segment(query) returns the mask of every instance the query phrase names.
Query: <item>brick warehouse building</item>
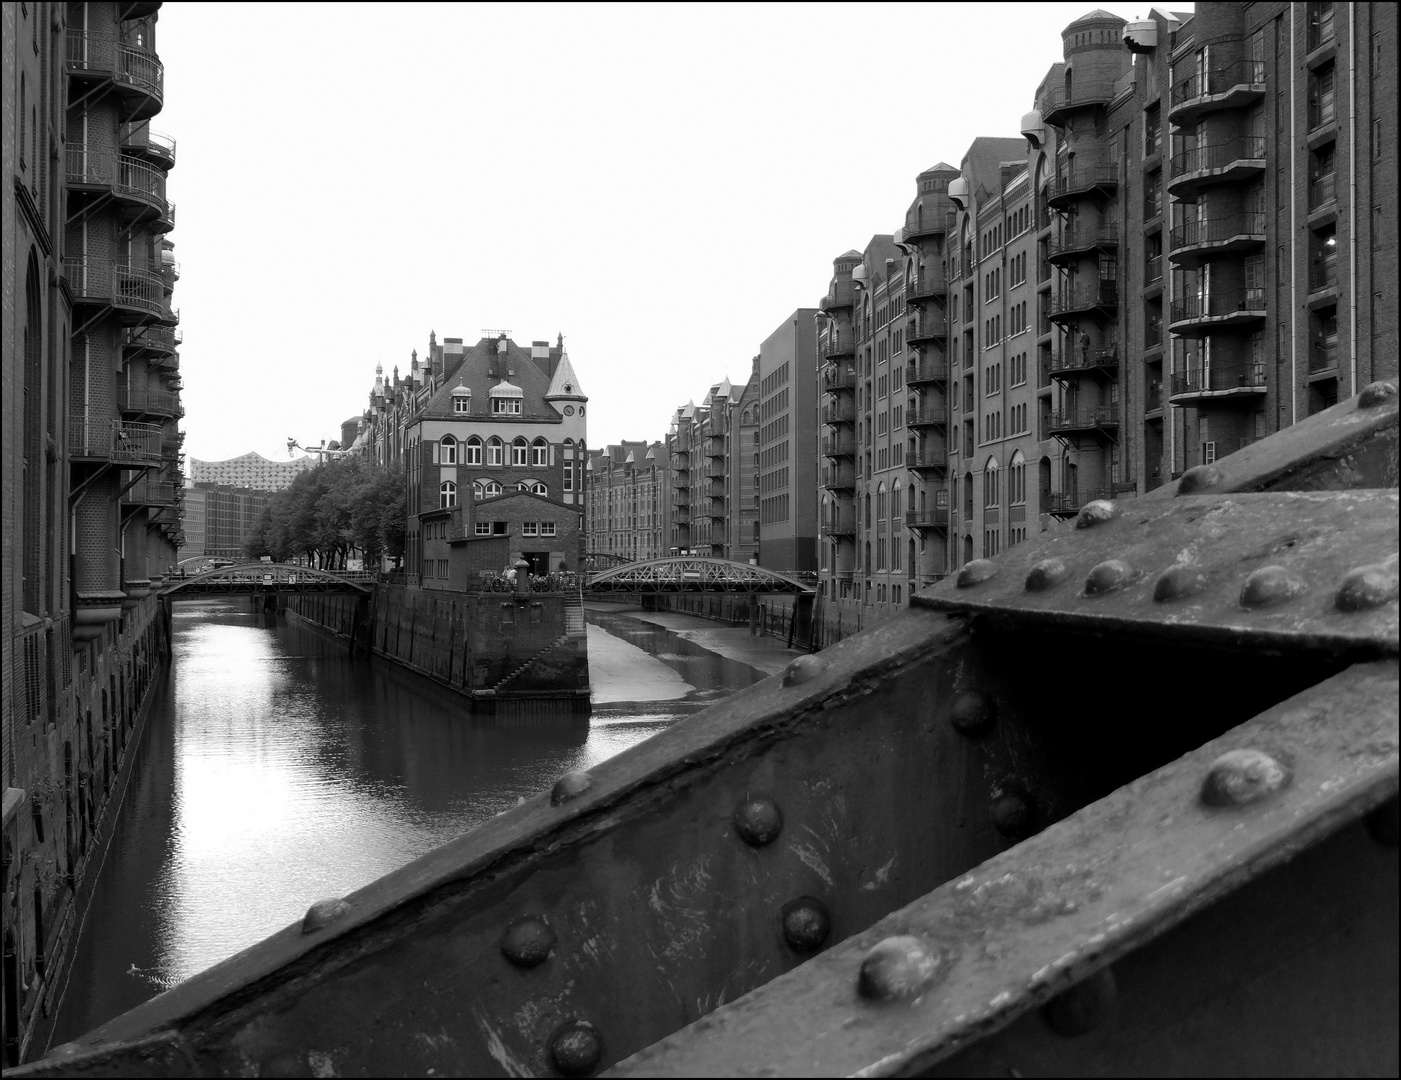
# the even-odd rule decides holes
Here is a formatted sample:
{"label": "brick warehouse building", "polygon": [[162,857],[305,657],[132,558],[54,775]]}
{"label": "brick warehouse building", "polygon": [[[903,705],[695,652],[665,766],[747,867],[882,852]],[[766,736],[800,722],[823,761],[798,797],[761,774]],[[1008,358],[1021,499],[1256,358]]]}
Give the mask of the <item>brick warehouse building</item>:
{"label": "brick warehouse building", "polygon": [[[1061,54],[1039,86],[1019,140],[976,139],[956,171],[940,166],[919,175],[917,199],[893,240],[899,255],[871,248],[839,257],[823,308],[824,591],[877,604],[907,574],[911,588],[1020,541],[1096,498],[1131,498],[1396,373],[1396,7],[1387,5],[1205,3],[1181,20],[1157,11],[1135,24],[1096,10],[1066,27]],[[866,387],[866,349],[881,366],[862,297],[870,289],[878,325],[891,325],[896,267],[904,274],[907,476],[878,480],[882,444],[880,384]],[[888,545],[902,530],[890,505],[898,478],[904,486],[905,566]]]}
{"label": "brick warehouse building", "polygon": [[1,986],[5,1063],[10,1066],[44,1044],[46,1020],[63,985],[94,859],[113,823],[147,698],[167,656],[166,628],[151,590],[174,564],[181,535],[180,380],[172,289],[178,273],[167,234],[175,221],[165,182],[175,160],[175,143],[149,128],[164,99],[163,68],[154,49],[158,3],[3,4],[3,241],[3,323],[0,521],[5,535],[0,597],[4,794],[4,968]]}
{"label": "brick warehouse building", "polygon": [[591,450],[586,465],[586,546],[589,551],[634,560],[664,557],[669,554],[671,489],[669,460],[664,443],[625,441],[599,450]]}
{"label": "brick warehouse building", "polygon": [[[527,536],[525,506],[499,520],[520,522],[511,551],[542,553],[538,569],[557,569],[560,561],[577,570],[581,556],[587,401],[562,342],[535,341],[525,350],[502,332],[485,332],[476,345],[466,346],[461,338],[445,338],[441,345],[432,333],[425,362],[413,353],[409,377],[377,375],[364,425],[356,440],[357,451],[383,465],[404,470],[407,487],[406,577],[411,587],[447,588],[452,580],[465,580],[466,569],[452,570],[454,560],[470,559],[477,570],[473,545],[452,542],[477,540],[473,513],[442,514],[469,500],[481,502],[521,490],[569,509],[576,523],[547,546],[539,535]],[[558,531],[558,514],[528,521],[554,521]]]}

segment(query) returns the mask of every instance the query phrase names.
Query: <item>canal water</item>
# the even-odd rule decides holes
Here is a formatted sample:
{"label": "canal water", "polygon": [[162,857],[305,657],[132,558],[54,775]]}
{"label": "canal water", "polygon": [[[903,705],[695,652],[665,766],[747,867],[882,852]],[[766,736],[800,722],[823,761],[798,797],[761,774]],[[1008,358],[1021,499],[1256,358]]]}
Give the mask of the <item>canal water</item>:
{"label": "canal water", "polygon": [[349,661],[344,645],[294,620],[270,618],[233,599],[175,604],[174,656],[169,676],[156,692],[124,807],[97,881],[51,1044],[66,1042],[289,924],[315,899],[348,893],[549,786],[563,771],[585,769],[762,678],[793,653],[683,615],[659,615],[653,623],[613,611],[589,611],[588,642],[593,699],[592,718],[540,715],[527,720],[473,716],[467,701],[384,661]]}

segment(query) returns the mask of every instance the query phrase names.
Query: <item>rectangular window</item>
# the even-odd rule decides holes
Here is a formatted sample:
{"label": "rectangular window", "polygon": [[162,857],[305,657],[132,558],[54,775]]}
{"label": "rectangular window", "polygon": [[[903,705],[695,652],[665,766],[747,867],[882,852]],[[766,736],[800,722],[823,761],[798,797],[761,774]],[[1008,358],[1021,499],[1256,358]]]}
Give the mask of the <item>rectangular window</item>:
{"label": "rectangular window", "polygon": [[539,522],[540,535],[552,537],[556,535],[556,522]]}
{"label": "rectangular window", "polygon": [[522,522],[522,536],[533,537],[539,535],[539,524],[536,522]]}
{"label": "rectangular window", "polygon": [[492,534],[492,523],[488,521],[476,521],[474,527],[474,534],[480,536],[488,536]]}

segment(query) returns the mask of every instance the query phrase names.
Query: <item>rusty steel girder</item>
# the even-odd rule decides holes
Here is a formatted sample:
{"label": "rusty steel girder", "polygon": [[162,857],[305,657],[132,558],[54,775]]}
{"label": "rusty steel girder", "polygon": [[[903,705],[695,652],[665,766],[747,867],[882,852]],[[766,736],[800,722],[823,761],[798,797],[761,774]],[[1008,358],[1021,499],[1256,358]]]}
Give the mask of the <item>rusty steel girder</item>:
{"label": "rusty steel girder", "polygon": [[[643,742],[351,895],[312,903],[304,920],[15,1073],[19,1075],[573,1075],[904,1074],[922,1072],[1308,1071],[1325,1054],[1336,1071],[1396,1070],[1396,494],[1396,469],[1396,391],[1374,389],[1144,499],[1088,508],[1085,528],[1056,530],[920,595],[909,610]],[[1369,816],[1381,848],[1348,825]]]}

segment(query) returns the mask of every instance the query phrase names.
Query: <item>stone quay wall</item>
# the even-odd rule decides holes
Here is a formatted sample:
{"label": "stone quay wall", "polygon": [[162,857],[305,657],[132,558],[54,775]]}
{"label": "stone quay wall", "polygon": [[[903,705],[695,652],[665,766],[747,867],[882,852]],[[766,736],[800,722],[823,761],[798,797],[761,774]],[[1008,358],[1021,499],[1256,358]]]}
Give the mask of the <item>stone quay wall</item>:
{"label": "stone quay wall", "polygon": [[820,596],[814,597],[811,619],[800,611],[798,598],[792,595],[696,594],[681,593],[642,598],[645,607],[683,612],[730,625],[748,625],[754,634],[778,638],[794,647],[817,651],[862,631],[882,624],[902,609],[893,605],[864,604],[854,599],[837,599]]}
{"label": "stone quay wall", "polygon": [[338,594],[315,594],[286,597],[286,611],[346,640],[352,649],[364,649],[440,683],[477,701],[551,697],[588,700],[589,690],[587,656],[582,615],[577,599],[561,593],[464,593],[379,584],[369,597]]}

